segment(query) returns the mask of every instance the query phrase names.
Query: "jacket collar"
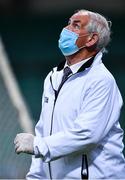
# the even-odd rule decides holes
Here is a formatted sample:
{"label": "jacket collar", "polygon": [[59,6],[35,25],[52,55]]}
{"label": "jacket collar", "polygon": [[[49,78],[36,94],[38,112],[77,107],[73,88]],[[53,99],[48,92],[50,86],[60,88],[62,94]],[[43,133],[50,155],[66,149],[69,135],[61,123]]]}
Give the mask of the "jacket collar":
{"label": "jacket collar", "polygon": [[[77,72],[82,72],[83,71],[87,68],[91,66],[94,60],[95,56],[94,56],[91,58],[79,68]],[[63,69],[66,62],[66,60],[62,61],[57,67],[57,71],[61,71]]]}

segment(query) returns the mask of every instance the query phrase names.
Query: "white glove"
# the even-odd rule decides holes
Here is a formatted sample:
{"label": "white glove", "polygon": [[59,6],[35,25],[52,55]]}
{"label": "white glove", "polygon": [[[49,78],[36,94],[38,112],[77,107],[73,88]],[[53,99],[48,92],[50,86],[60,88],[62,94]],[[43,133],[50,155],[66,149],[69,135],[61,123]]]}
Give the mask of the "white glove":
{"label": "white glove", "polygon": [[19,135],[18,133],[14,141],[15,147],[15,151],[17,154],[22,153],[32,154],[33,156],[34,152],[33,147],[34,138],[35,136],[31,134],[25,133],[20,133]]}

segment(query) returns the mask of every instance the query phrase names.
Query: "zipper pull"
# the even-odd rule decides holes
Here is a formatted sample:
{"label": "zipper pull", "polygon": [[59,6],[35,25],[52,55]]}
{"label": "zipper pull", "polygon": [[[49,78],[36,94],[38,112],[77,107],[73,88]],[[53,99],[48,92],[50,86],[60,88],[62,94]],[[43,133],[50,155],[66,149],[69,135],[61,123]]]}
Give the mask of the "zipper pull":
{"label": "zipper pull", "polygon": [[81,174],[82,180],[88,180],[89,176],[88,168],[87,155],[85,154],[83,154],[82,159],[82,167]]}

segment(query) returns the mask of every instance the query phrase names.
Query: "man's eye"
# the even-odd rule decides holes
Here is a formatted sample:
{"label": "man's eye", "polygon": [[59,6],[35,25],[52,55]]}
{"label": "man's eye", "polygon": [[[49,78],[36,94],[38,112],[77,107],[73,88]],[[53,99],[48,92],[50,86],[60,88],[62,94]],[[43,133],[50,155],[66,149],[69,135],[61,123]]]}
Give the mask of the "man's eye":
{"label": "man's eye", "polygon": [[80,29],[80,26],[77,24],[76,24],[73,26],[77,29]]}

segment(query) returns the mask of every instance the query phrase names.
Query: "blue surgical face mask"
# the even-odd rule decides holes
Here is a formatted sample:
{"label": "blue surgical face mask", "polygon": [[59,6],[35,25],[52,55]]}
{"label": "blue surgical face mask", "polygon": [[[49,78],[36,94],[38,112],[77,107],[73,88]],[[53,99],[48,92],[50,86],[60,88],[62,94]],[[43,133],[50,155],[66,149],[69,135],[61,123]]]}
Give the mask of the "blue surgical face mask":
{"label": "blue surgical face mask", "polygon": [[80,49],[86,47],[84,46],[83,46],[79,48],[76,44],[76,42],[79,36],[78,34],[69,30],[65,28],[64,28],[61,33],[60,36],[59,43],[59,47],[64,56],[68,56],[73,54],[79,51]]}

